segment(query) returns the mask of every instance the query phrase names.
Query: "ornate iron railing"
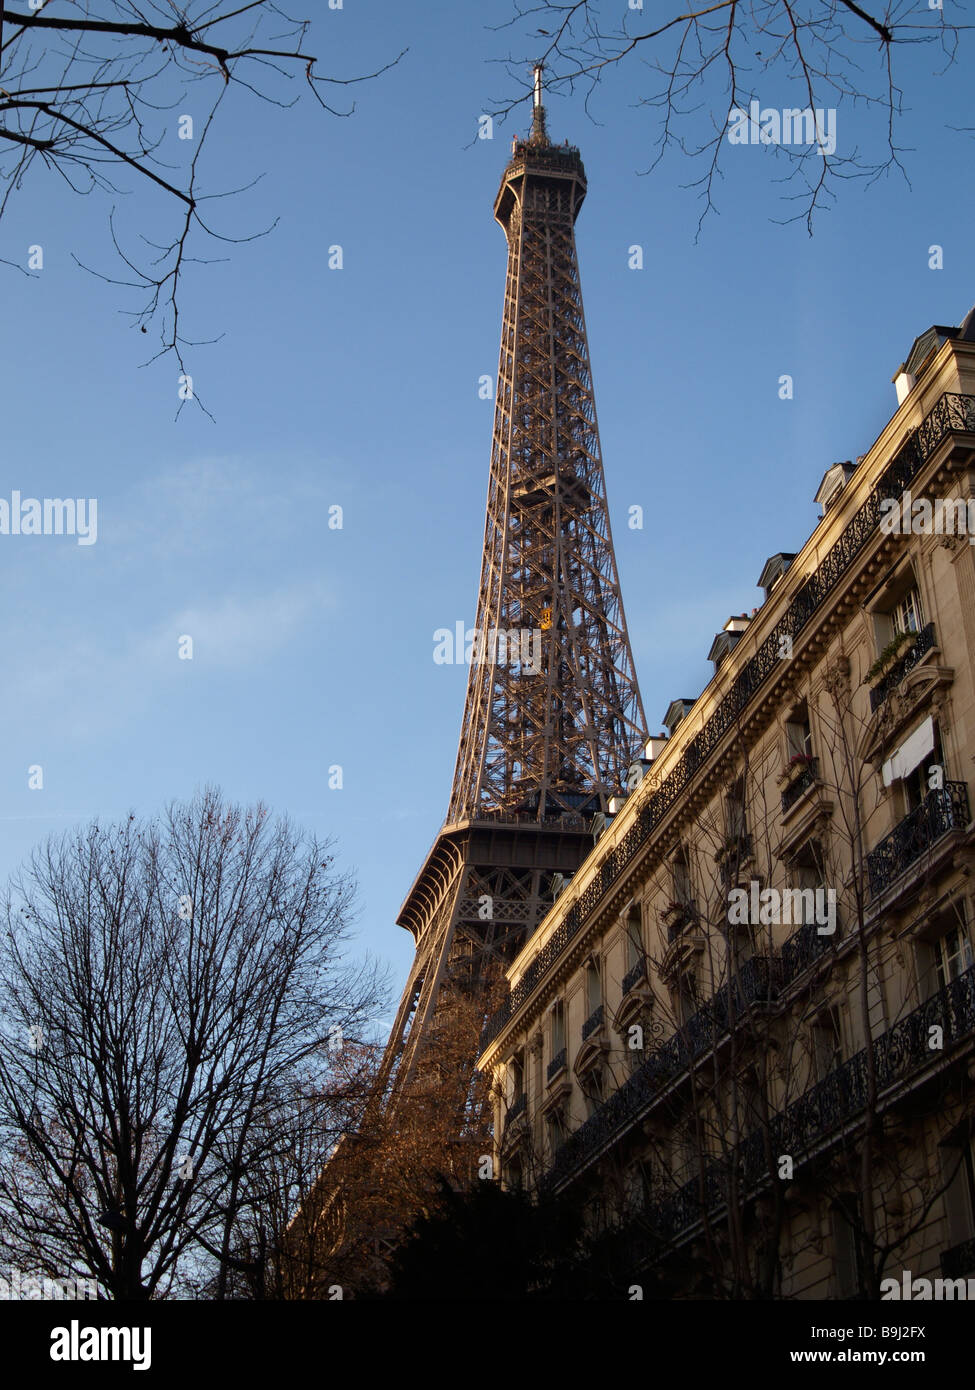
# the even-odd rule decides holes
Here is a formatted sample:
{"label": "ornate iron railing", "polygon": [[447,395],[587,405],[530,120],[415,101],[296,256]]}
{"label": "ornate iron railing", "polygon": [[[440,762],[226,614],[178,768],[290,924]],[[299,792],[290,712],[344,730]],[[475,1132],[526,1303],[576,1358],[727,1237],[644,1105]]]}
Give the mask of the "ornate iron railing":
{"label": "ornate iron railing", "polygon": [[668,942],[672,943],[686,928],[697,920],[697,909],[694,900],[688,900],[673,905],[673,909],[662,914],[667,923],[667,932]]}
{"label": "ornate iron railing", "polygon": [[622,981],[622,992],[624,996],[634,989],[641,982],[646,979],[646,970],[644,962],[640,961],[629,970],[625,974]]}
{"label": "ornate iron railing", "polygon": [[583,1042],[589,1037],[602,1025],[604,1014],[603,1004],[600,1004],[589,1016],[585,1021],[582,1027],[581,1034]]}
{"label": "ornate iron railing", "polygon": [[721,1042],[750,1007],[769,1001],[775,997],[774,962],[766,957],[753,957],[743,964],[736,978],[722,989],[644,1062],[599,1108],[585,1123],[569,1135],[543,1182],[556,1183],[583,1164],[629,1125],[638,1114],[650,1104],[658,1091],[686,1071],[696,1060]]}
{"label": "ornate iron railing", "polygon": [[905,676],[918,662],[922,656],[936,645],[936,638],[934,624],[929,622],[918,634],[915,641],[901,658],[890,668],[881,681],[870,689],[870,698],[871,712],[875,712]]}
{"label": "ornate iron railing", "polygon": [[967,786],[962,782],[946,782],[943,787],[931,791],[922,803],[907,815],[867,856],[869,889],[871,897],[879,895],[903,872],[948,832],[966,827],[970,819]]}
{"label": "ornate iron railing", "polygon": [[564,1046],[551,1060],[548,1065],[546,1074],[547,1081],[551,1081],[558,1072],[566,1067],[567,1059],[567,1050]]}
{"label": "ornate iron railing", "polygon": [[719,860],[720,879],[724,888],[730,887],[738,875],[744,862],[750,858],[752,853],[752,843],[750,835],[742,834],[727,848],[723,852]]}
{"label": "ornate iron railing", "polygon": [[836,934],[820,934],[817,924],[806,924],[801,927],[788,938],[781,948],[779,981],[780,989],[785,989],[810,965],[827,953],[836,938]]}
{"label": "ornate iron railing", "polygon": [[520,1115],[524,1113],[527,1107],[527,1094],[522,1091],[511,1104],[507,1113],[506,1119],[509,1124],[514,1122]]}
{"label": "ornate iron railing", "polygon": [[685,789],[693,775],[735,725],[743,711],[772,673],[782,670],[781,651],[798,636],[844,577],[874,534],[882,517],[881,504],[889,498],[899,498],[946,436],[954,432],[975,433],[975,395],[944,393],[918,427],[909,434],[869,495],[752,658],[745,663],[723,699],[687,747],[673,769],[652,794],[632,826],[531,962],[496,1013],[489,1019],[482,1034],[481,1046],[486,1048],[530,994],[597,907],[600,900],[639,851]]}
{"label": "ornate iron railing", "polygon": [[797,775],[782,794],[781,803],[782,814],[784,815],[792,808],[807,789],[812,786],[819,774],[818,758],[811,758],[803,765]]}
{"label": "ornate iron railing", "polygon": [[[701,1218],[700,1186],[703,1180],[709,1209],[726,1200],[732,1162],[742,1191],[755,1188],[769,1178],[767,1155],[789,1153],[795,1160],[865,1109],[867,1101],[867,1052],[865,1048],[803,1094],[765,1128],[752,1131],[733,1156],[715,1162],[671,1196],[653,1204],[653,1224],[658,1233],[667,1239]],[[651,1105],[658,1091],[720,1039],[707,1036],[707,1027],[688,1027],[655,1052],[584,1124],[568,1136],[541,1184],[546,1188],[563,1183],[632,1125],[635,1119]],[[892,1088],[931,1061],[942,1050],[931,1048],[932,1028],[939,1027],[944,1049],[975,1031],[975,966],[939,991],[874,1042],[874,1060],[878,1095]],[[762,964],[750,977],[738,977],[748,995],[759,998],[774,991],[774,976],[767,958],[757,957],[747,965]]]}
{"label": "ornate iron railing", "polygon": [[[521,827],[527,824],[546,828],[550,827],[565,830],[588,832],[592,819],[572,813],[540,817],[530,812],[517,812],[501,810],[478,810],[475,815],[466,818],[457,824],[471,823],[474,827],[484,822],[494,827],[510,824]],[[448,824],[445,829],[453,828]]]}
{"label": "ornate iron railing", "polygon": [[[733,1154],[710,1165],[703,1176],[704,1202],[701,1198],[702,1177],[695,1177],[671,1196],[650,1204],[647,1210],[655,1234],[667,1241],[700,1221],[704,1210],[713,1211],[727,1201],[730,1176],[734,1170],[740,1193],[746,1195],[771,1180],[767,1157],[788,1154],[796,1161],[864,1111],[868,1095],[867,1052],[865,1048],[807,1091],[763,1129],[754,1130]],[[940,990],[873,1043],[878,1098],[923,1068],[944,1051],[932,1047],[932,1028],[940,1028],[944,1050],[975,1032],[975,966]]]}
{"label": "ornate iron railing", "polygon": [[971,1275],[975,1275],[975,1237],[942,1252],[940,1259],[942,1274],[945,1278],[960,1278]]}

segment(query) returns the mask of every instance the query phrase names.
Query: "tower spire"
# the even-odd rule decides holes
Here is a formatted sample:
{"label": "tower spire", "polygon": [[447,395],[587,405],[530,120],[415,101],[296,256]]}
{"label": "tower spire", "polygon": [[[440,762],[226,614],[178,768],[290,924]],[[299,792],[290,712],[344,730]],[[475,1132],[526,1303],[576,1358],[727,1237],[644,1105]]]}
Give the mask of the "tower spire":
{"label": "tower spire", "polygon": [[540,62],[533,67],[534,89],[533,114],[531,140],[535,145],[549,145],[549,140],[546,127],[546,117],[543,102],[543,79],[544,65]]}

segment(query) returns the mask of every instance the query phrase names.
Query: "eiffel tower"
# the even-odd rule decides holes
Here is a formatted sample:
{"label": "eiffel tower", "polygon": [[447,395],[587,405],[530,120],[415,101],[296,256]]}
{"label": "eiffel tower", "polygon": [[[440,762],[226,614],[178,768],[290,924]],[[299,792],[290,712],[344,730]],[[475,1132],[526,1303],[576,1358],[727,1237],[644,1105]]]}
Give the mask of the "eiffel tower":
{"label": "eiffel tower", "polygon": [[384,1057],[380,1081],[391,1102],[413,1072],[446,987],[480,990],[509,961],[551,906],[553,877],[572,875],[593,847],[592,819],[625,784],[629,765],[647,736],[622,604],[609,520],[573,227],[588,188],[578,148],[553,144],[547,135],[540,66],[534,70],[533,124],[529,139],[515,139],[493,211],[507,237],[508,258],[480,586],[459,747],[447,817],[396,919],[414,936],[416,955]]}

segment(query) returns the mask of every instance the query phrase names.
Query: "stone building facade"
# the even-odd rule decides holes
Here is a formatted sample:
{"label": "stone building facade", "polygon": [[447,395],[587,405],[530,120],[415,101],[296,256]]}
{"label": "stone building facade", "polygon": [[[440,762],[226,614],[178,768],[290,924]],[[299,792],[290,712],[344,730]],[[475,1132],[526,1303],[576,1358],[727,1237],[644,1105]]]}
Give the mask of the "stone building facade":
{"label": "stone building facade", "polygon": [[715,675],[697,698],[674,699],[666,715],[667,733],[649,743],[599,825],[593,851],[570,880],[555,879],[553,907],[508,969],[501,1006],[484,1028],[480,1066],[495,1078],[497,1166],[504,1184],[568,1196],[585,1210],[593,1251],[613,1268],[621,1296],[843,1298],[883,1296],[885,1279],[975,1277],[975,840],[970,791],[975,750],[975,310],[960,327],[936,326],[918,338],[896,378],[898,409],[865,457],[829,468],[816,495],[823,515],[799,554],[773,554],[761,570],[762,606],[730,619],[710,649]]}

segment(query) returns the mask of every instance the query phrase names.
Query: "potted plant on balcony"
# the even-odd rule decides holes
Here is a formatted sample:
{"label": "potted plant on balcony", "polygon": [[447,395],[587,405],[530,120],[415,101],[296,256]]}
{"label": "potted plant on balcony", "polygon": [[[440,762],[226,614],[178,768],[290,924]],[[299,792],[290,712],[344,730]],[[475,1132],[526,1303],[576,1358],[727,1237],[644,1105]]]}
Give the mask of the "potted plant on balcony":
{"label": "potted plant on balcony", "polygon": [[694,907],[692,901],[671,901],[661,914],[663,920],[667,925],[671,936],[683,926],[694,919]]}
{"label": "potted plant on balcony", "polygon": [[743,860],[747,857],[748,851],[747,836],[740,833],[728,835],[715,854],[715,863],[721,863],[736,855]]}
{"label": "potted plant on balcony", "polygon": [[794,783],[798,781],[811,771],[815,773],[817,760],[813,755],[799,752],[792,755],[784,766],[777,779],[780,790],[785,793]]}
{"label": "potted plant on balcony", "polygon": [[865,674],[864,683],[869,684],[882,675],[896,662],[903,653],[905,646],[912,644],[917,640],[918,636],[916,632],[906,631],[895,634],[893,638],[882,650],[875,661],[868,669]]}

